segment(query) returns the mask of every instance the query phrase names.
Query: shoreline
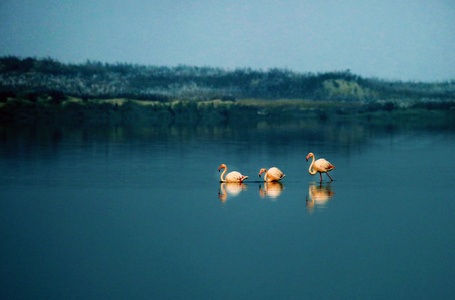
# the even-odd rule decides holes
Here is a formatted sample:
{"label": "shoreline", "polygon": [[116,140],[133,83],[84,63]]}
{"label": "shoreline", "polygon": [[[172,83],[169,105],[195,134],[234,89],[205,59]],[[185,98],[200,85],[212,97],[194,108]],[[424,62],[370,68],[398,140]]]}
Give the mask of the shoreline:
{"label": "shoreline", "polygon": [[115,126],[230,126],[238,127],[249,126],[263,122],[271,124],[306,123],[320,122],[325,123],[353,123],[365,126],[383,127],[445,129],[455,130],[455,103],[438,103],[438,107],[431,102],[377,101],[371,102],[358,102],[297,100],[266,100],[248,99],[232,101],[213,100],[203,101],[192,101],[178,100],[167,102],[137,100],[124,98],[84,100],[80,98],[66,96],[61,101],[57,102],[50,98],[43,97],[32,101],[24,99],[10,98],[5,102],[0,103],[0,125],[13,125],[28,126],[34,124],[38,124],[58,126],[88,126],[92,125]]}

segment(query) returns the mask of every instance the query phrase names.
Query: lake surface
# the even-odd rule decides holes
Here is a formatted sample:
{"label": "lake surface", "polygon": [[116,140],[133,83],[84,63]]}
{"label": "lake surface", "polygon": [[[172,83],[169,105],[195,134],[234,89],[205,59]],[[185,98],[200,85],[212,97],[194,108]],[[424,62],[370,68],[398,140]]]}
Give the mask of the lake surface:
{"label": "lake surface", "polygon": [[[385,299],[396,298],[419,299],[447,299],[455,294],[455,133],[432,131],[420,132],[389,130],[374,131],[361,127],[324,125],[309,128],[303,124],[291,126],[271,126],[260,124],[255,128],[168,128],[2,129],[0,145],[0,235],[1,294],[8,299],[319,299],[323,298],[352,299]],[[330,173],[333,182],[324,174],[324,182],[319,183],[319,175],[311,176],[305,159],[309,151],[328,160],[337,168]],[[218,168],[221,163],[248,176],[244,184],[220,184]],[[278,184],[264,184],[258,176],[260,168],[279,167],[287,176]]]}

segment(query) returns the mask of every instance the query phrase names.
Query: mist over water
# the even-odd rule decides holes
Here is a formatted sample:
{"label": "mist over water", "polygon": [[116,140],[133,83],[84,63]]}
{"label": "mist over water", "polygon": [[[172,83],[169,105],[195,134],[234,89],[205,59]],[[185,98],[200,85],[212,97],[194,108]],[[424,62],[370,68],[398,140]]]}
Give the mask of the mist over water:
{"label": "mist over water", "polygon": [[[289,299],[316,298],[446,298],[455,292],[452,281],[455,275],[453,251],[455,244],[454,204],[452,194],[455,179],[455,137],[452,131],[373,130],[362,127],[321,125],[260,125],[249,128],[220,127],[112,128],[58,129],[52,128],[19,129],[5,128],[0,129],[0,214],[2,238],[0,258],[3,294],[10,298],[82,298],[143,299],[158,298]],[[322,184],[318,175],[308,175],[309,162],[304,161],[309,151],[327,159],[337,168],[330,173],[333,182],[324,174]],[[242,184],[220,184],[218,167],[225,162],[229,172],[235,170],[250,177]],[[279,167],[287,176],[278,183],[264,183],[258,175],[260,168]]]}

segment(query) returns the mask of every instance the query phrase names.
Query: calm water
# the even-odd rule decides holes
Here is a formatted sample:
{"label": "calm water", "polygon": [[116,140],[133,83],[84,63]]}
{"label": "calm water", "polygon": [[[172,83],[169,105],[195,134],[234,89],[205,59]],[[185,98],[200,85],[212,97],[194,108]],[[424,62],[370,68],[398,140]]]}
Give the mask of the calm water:
{"label": "calm water", "polygon": [[[1,293],[8,299],[267,299],[374,298],[443,299],[453,296],[455,275],[455,134],[444,132],[375,132],[353,127],[313,128],[259,126],[255,129],[214,128],[43,130],[2,130],[0,145],[0,237]],[[319,176],[310,176],[305,158],[310,151],[329,160],[337,168],[330,174],[335,181],[319,183]],[[229,171],[237,170],[250,177],[245,184],[219,184],[218,166],[222,163],[227,164]],[[287,175],[280,184],[263,184],[258,176],[259,169],[278,166]]]}

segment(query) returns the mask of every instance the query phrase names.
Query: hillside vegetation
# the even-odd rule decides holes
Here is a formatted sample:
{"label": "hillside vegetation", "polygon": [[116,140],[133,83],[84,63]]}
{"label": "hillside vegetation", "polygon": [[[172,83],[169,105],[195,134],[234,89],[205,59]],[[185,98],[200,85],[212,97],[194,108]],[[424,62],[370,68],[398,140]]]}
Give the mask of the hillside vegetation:
{"label": "hillside vegetation", "polygon": [[337,72],[319,73],[299,73],[284,69],[254,70],[249,68],[230,70],[210,67],[180,66],[173,67],[157,66],[146,66],[120,63],[116,64],[106,64],[88,61],[84,64],[64,64],[49,58],[45,59],[2,57],[0,61],[0,91],[3,95],[6,93],[15,94],[51,91],[82,98],[131,98],[141,100],[171,101],[176,100],[244,99],[248,98],[263,99],[288,99],[366,101],[399,99],[424,99],[455,100],[455,81],[434,83],[424,83],[393,81],[388,81],[377,79],[368,79],[352,74],[349,70]]}
{"label": "hillside vegetation", "polygon": [[455,110],[455,81],[426,83],[416,82],[388,81],[374,78],[363,78],[347,71],[320,73],[299,73],[284,69],[255,70],[248,68],[229,70],[211,67],[181,66],[172,67],[135,65],[122,63],[110,64],[88,61],[83,64],[66,64],[50,59],[21,58],[9,56],[0,58],[0,123],[43,120],[51,122],[55,120],[77,122],[91,121],[113,124],[121,124],[141,121],[149,125],[185,123],[192,124],[217,124],[221,122],[240,123],[250,120],[300,120],[304,118],[314,118],[324,120],[356,115],[370,120],[376,118],[375,112],[392,112],[395,120],[409,119],[409,109],[413,109],[415,114],[425,118],[425,111],[433,110],[448,111],[443,119],[451,119]]}

